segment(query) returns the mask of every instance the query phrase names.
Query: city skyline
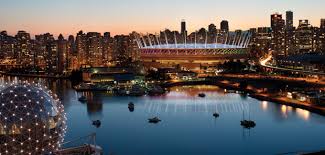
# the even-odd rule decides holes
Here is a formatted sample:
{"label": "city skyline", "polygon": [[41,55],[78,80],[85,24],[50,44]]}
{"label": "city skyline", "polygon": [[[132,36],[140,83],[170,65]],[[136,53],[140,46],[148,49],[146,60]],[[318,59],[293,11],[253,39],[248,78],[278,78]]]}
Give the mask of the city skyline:
{"label": "city skyline", "polygon": [[[134,1],[126,0],[122,2],[115,0],[110,1],[98,0],[95,4],[89,1],[84,0],[63,2],[62,0],[56,1],[44,1],[40,2],[35,0],[26,2],[3,0],[0,10],[1,30],[7,30],[10,35],[16,34],[18,30],[25,30],[33,35],[49,32],[57,36],[61,33],[66,37],[71,34],[75,35],[80,30],[87,32],[93,31],[102,33],[109,31],[112,35],[125,34],[135,31],[144,33],[149,32],[157,32],[166,28],[180,31],[180,23],[183,18],[187,23],[187,30],[191,32],[202,27],[206,28],[211,23],[215,24],[219,29],[221,20],[228,20],[229,24],[230,30],[241,29],[248,29],[254,27],[270,26],[269,16],[273,13],[278,12],[285,15],[285,11],[290,10],[294,12],[294,26],[297,26],[299,19],[308,19],[312,25],[319,26],[321,17],[325,12],[321,7],[325,2],[317,0],[312,3],[301,0],[296,1],[290,0],[284,2],[279,0],[269,2],[261,2],[257,0],[245,1],[232,0],[227,2],[204,0],[203,4],[207,6],[197,6],[196,2],[182,0],[175,2],[170,0],[164,1],[150,2],[147,0]],[[229,10],[230,7],[217,7],[220,5],[228,6],[232,4],[235,11]],[[314,3],[320,4],[315,7]],[[196,9],[195,12],[190,10]]]}

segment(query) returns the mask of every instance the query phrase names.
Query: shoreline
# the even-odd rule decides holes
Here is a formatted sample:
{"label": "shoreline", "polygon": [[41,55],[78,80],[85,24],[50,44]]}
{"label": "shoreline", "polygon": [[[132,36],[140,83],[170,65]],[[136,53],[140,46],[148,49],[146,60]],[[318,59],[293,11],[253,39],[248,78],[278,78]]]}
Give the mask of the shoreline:
{"label": "shoreline", "polygon": [[[271,96],[268,94],[259,93],[253,90],[254,89],[249,89],[247,88],[243,89],[236,85],[228,83],[221,82],[220,80],[213,80],[209,79],[211,80],[194,81],[188,82],[189,81],[182,82],[178,82],[161,84],[162,88],[167,88],[176,86],[191,85],[213,85],[218,86],[222,88],[227,89],[239,91],[243,91],[249,94],[249,96],[258,100],[265,101],[269,101],[278,104],[289,106],[306,110],[320,115],[325,116],[325,105],[324,107],[308,103],[305,103],[297,101],[292,101],[286,100],[276,97]],[[68,79],[68,77],[64,76],[52,76],[42,75],[20,74],[0,72],[1,75],[10,76],[28,77],[41,78],[63,79]],[[74,88],[77,92],[82,92],[89,91],[94,92],[102,91],[106,91],[108,90],[100,89],[96,89],[98,90],[92,89],[82,89],[78,90]]]}
{"label": "shoreline", "polygon": [[280,98],[274,98],[265,96],[266,94],[262,95],[264,94],[253,93],[255,94],[250,94],[249,96],[258,100],[265,101],[267,101],[282,105],[290,106],[296,108],[298,108],[310,111],[310,112],[315,113],[320,115],[325,116],[325,107],[323,107],[315,105],[304,103],[296,103],[279,99]]}
{"label": "shoreline", "polygon": [[325,116],[325,105],[324,107],[308,103],[304,103],[299,101],[290,101],[279,98],[269,96],[268,94],[259,93],[251,89],[245,88],[247,89],[242,89],[235,85],[218,81],[199,81],[195,82],[191,82],[189,83],[183,82],[165,85],[165,87],[169,87],[185,85],[193,85],[200,84],[213,85],[218,86],[225,89],[229,89],[239,91],[243,91],[249,94],[248,96],[249,96],[258,100],[263,101],[267,101],[272,102],[276,104],[284,105],[302,109],[307,110],[313,113],[319,114],[320,115]]}

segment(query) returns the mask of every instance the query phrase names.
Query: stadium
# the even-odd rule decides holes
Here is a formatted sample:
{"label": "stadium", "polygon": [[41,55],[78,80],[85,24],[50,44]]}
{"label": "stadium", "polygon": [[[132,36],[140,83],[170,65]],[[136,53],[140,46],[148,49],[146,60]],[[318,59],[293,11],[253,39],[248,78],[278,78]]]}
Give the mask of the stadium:
{"label": "stadium", "polygon": [[248,46],[250,42],[251,38],[251,33],[247,32],[231,32],[218,35],[201,34],[193,33],[188,36],[183,34],[176,34],[176,32],[173,34],[169,33],[169,34],[161,32],[159,35],[155,34],[142,35],[138,35],[135,40],[140,50],[140,57],[142,61],[148,64],[153,65],[159,63],[160,65],[165,64],[169,65],[178,64],[204,64],[209,65],[223,62],[229,60],[242,60],[248,58]]}

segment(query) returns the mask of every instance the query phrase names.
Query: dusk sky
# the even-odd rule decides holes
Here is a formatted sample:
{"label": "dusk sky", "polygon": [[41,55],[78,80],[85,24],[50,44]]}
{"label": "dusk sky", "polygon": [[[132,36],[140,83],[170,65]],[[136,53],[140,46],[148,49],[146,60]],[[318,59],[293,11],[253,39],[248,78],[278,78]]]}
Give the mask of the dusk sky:
{"label": "dusk sky", "polygon": [[132,31],[143,32],[157,32],[166,28],[180,30],[180,20],[186,19],[188,31],[192,31],[201,27],[206,27],[211,23],[215,23],[219,29],[220,20],[225,19],[229,21],[231,30],[238,29],[247,29],[252,27],[265,26],[270,26],[270,14],[277,12],[284,14],[288,10],[292,10],[294,13],[295,26],[299,19],[309,19],[312,25],[319,26],[321,18],[325,18],[325,0],[0,0],[0,30],[7,30],[10,34],[14,34],[19,30],[25,30],[33,34],[31,35],[48,32],[52,33],[56,36],[60,33],[66,35],[71,34],[75,35],[80,30],[87,32],[91,31],[102,32],[110,31],[113,34],[127,34]]}

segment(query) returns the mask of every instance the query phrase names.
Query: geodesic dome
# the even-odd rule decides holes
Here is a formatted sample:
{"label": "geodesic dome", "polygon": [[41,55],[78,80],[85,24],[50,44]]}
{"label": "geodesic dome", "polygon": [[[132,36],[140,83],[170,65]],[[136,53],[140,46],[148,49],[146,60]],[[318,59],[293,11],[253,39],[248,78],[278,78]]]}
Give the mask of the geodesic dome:
{"label": "geodesic dome", "polygon": [[38,84],[33,84],[25,82],[13,83],[2,87],[0,91],[0,154],[8,154],[12,155],[17,154],[50,154],[58,149],[63,140],[66,128],[65,123],[66,119],[63,106],[57,97],[50,91]]}

